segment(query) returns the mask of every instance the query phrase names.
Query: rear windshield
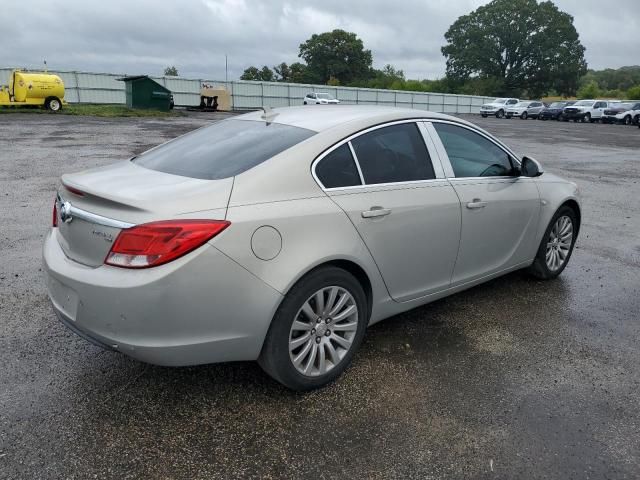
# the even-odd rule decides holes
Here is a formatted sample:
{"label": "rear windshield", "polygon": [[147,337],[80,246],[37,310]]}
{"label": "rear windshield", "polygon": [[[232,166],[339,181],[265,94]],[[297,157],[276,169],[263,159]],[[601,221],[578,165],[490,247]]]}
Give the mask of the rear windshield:
{"label": "rear windshield", "polygon": [[236,120],[229,119],[194,131],[140,155],[132,160],[136,165],[166,173],[200,179],[222,179],[237,175],[261,163],[312,136],[315,132],[305,129],[281,124],[258,121]]}

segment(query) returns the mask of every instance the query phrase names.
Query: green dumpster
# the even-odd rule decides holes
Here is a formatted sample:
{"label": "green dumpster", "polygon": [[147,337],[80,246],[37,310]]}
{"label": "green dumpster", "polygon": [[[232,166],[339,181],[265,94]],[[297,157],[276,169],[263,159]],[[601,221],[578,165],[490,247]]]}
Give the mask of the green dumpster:
{"label": "green dumpster", "polygon": [[145,75],[139,76],[128,76],[117,80],[125,82],[126,103],[129,108],[140,109],[153,109],[163,111],[170,111],[171,91]]}

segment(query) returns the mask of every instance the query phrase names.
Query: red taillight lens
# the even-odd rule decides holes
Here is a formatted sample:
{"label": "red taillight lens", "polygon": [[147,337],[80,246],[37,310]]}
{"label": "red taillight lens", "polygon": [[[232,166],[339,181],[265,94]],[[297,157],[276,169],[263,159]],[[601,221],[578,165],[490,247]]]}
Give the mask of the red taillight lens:
{"label": "red taillight lens", "polygon": [[57,199],[54,199],[53,207],[52,220],[52,225],[53,227],[57,227],[58,226],[57,215]]}
{"label": "red taillight lens", "polygon": [[120,232],[105,260],[105,264],[125,268],[145,268],[158,266],[174,260],[196,249],[228,227],[231,222],[216,220],[169,220],[138,225]]}

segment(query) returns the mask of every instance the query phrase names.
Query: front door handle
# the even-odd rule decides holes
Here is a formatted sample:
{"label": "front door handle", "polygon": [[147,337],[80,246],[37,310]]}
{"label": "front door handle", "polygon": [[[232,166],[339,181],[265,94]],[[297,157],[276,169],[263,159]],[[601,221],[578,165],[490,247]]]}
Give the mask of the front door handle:
{"label": "front door handle", "polygon": [[391,209],[386,209],[382,207],[378,206],[373,206],[370,210],[361,212],[362,217],[365,218],[369,218],[380,217],[388,215],[391,213]]}
{"label": "front door handle", "polygon": [[487,203],[488,202],[482,201],[480,200],[482,199],[476,198],[466,204],[466,205],[468,209],[478,209],[486,207]]}

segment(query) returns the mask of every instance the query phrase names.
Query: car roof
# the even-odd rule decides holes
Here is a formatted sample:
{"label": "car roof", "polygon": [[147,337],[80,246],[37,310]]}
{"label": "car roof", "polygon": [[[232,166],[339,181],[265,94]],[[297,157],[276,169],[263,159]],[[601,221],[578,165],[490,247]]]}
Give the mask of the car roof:
{"label": "car roof", "polygon": [[460,123],[469,123],[447,115],[424,110],[368,105],[333,105],[329,106],[315,106],[311,108],[307,106],[298,106],[269,109],[267,114],[263,110],[255,111],[234,118],[241,120],[266,121],[282,124],[289,125],[319,132],[327,130],[337,126],[352,122],[361,122],[366,121],[372,125],[391,121],[416,118],[453,120]]}

